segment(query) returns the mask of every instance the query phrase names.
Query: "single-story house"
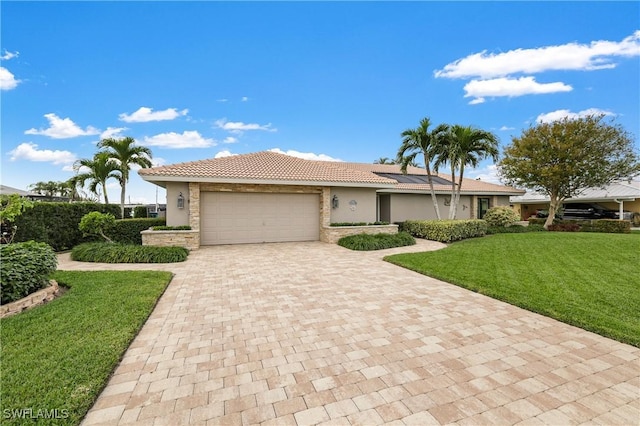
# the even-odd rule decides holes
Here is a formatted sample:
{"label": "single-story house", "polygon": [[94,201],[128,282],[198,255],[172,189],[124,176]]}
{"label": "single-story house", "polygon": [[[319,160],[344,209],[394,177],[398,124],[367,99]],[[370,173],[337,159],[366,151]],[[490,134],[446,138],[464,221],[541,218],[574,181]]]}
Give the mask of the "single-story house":
{"label": "single-story house", "polygon": [[[583,191],[578,195],[574,197],[566,199],[564,203],[594,203],[611,210],[628,211],[634,213],[640,213],[640,176],[630,180],[621,180],[608,185],[602,188],[589,188]],[[535,216],[537,210],[548,210],[550,199],[548,195],[534,192],[528,192],[524,194],[510,197],[510,201],[516,210],[520,212],[522,220],[526,220],[530,217]]]}
{"label": "single-story house", "polygon": [[[145,180],[167,189],[167,226],[190,225],[197,241],[194,246],[225,244],[319,240],[329,241],[330,224],[383,221],[392,223],[413,219],[435,219],[435,214],[424,169],[409,167],[406,175],[401,173],[399,165],[351,163],[307,160],[268,151],[141,169],[138,174]],[[521,190],[466,178],[462,185],[458,219],[481,218],[488,208],[500,205],[509,205],[509,196],[524,194]],[[449,210],[451,185],[450,178],[443,174],[434,178],[442,217],[446,218]]]}
{"label": "single-story house", "polygon": [[[5,185],[0,185],[0,195],[11,195],[16,194],[21,197],[26,198],[33,201],[38,200],[51,199],[48,196],[7,186]],[[68,201],[69,199],[65,197],[53,197],[53,201]]]}

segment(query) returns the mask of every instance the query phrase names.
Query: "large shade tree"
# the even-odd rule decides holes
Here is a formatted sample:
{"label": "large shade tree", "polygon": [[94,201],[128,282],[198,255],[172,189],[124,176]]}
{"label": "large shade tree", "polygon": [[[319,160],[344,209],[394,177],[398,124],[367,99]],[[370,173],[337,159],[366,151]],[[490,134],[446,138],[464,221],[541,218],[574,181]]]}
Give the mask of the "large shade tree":
{"label": "large shade tree", "polygon": [[513,138],[511,144],[504,149],[503,157],[497,166],[503,182],[518,187],[525,188],[546,194],[550,198],[549,215],[544,225],[546,229],[552,224],[556,213],[566,199],[580,194],[583,190],[593,187],[602,187],[622,178],[627,178],[640,173],[640,159],[634,148],[632,136],[620,126],[600,115],[594,115],[574,119],[568,118],[548,123],[540,123],[523,131],[521,136]]}
{"label": "large shade tree", "polygon": [[430,130],[431,122],[429,118],[423,118],[417,128],[413,129],[407,129],[401,133],[402,143],[397,154],[397,158],[400,163],[402,172],[406,174],[408,166],[415,164],[417,155],[422,155],[427,173],[427,179],[437,219],[441,219],[439,207],[433,184],[432,164],[440,153],[443,146],[443,138],[449,127],[445,124],[441,124]]}
{"label": "large shade tree", "polygon": [[[449,213],[449,219],[455,219],[457,214],[457,208],[459,204],[464,173],[467,166],[473,167],[477,167],[482,160],[489,158],[493,160],[494,162],[498,160],[499,151],[498,146],[498,138],[493,133],[470,126],[452,125],[442,139],[443,143],[437,155],[435,163],[436,171],[441,165],[449,164],[451,175],[451,199]],[[456,175],[457,173],[458,179],[456,184]]]}
{"label": "large shade tree", "polygon": [[152,156],[151,150],[147,147],[136,145],[134,139],[130,137],[126,137],[121,139],[117,139],[111,138],[103,139],[99,142],[98,147],[105,150],[109,155],[109,157],[118,163],[118,170],[119,174],[118,179],[121,186],[121,209],[122,217],[124,217],[124,210],[126,191],[126,185],[129,180],[131,166],[136,165],[142,168],[147,168],[152,166],[151,160]]}
{"label": "large shade tree", "polygon": [[82,187],[88,182],[88,187],[90,191],[100,197],[100,187],[104,195],[105,204],[109,203],[106,185],[107,180],[111,178],[119,179],[117,172],[119,166],[115,161],[111,159],[110,154],[106,152],[97,152],[92,159],[83,159],[77,160],[74,164],[74,169],[77,173],[70,181],[76,185]]}

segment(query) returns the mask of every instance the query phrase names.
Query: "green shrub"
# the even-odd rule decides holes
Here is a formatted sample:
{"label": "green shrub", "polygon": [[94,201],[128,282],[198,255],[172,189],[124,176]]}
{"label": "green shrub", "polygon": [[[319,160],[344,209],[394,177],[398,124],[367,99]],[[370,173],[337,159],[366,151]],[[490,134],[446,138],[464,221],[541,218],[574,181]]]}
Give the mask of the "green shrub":
{"label": "green shrub", "polygon": [[17,300],[49,285],[49,277],[57,268],[57,259],[55,253],[49,245],[33,241],[3,245],[0,248],[0,256],[3,260],[0,264],[0,297],[2,305]]}
{"label": "green shrub", "polygon": [[103,238],[109,242],[113,241],[104,233],[107,232],[115,226],[115,218],[111,213],[90,212],[83,216],[78,227],[83,233],[84,236],[98,236]]}
{"label": "green shrub", "polygon": [[187,225],[181,225],[179,226],[154,226],[153,225],[152,230],[157,231],[161,231],[180,230],[192,230],[191,226]]}
{"label": "green shrub", "polygon": [[539,232],[546,231],[542,225],[530,225],[528,226],[516,225],[506,227],[498,226],[489,226],[487,229],[487,234],[513,233],[522,233]]}
{"label": "green shrub", "polygon": [[172,263],[185,261],[188,255],[188,249],[181,247],[168,247],[146,246],[127,244],[95,242],[93,243],[84,243],[73,248],[71,255],[72,260],[88,262],[113,263]]}
{"label": "green shrub", "polygon": [[623,221],[612,219],[600,219],[596,220],[582,224],[580,231],[583,232],[590,232],[613,233],[631,233],[631,221]]}
{"label": "green shrub", "polygon": [[134,215],[133,217],[137,219],[140,218],[147,218],[148,216],[148,210],[146,206],[135,206],[134,209]]}
{"label": "green shrub", "polygon": [[142,238],[140,232],[156,226],[162,226],[166,224],[166,220],[163,218],[146,218],[142,219],[132,219],[116,220],[115,227],[110,230],[107,235],[115,242],[127,244],[135,244],[142,245]]}
{"label": "green shrub", "polygon": [[120,207],[116,205],[108,205],[96,203],[75,203],[36,202],[33,207],[23,212],[14,222],[17,227],[14,242],[23,242],[32,240],[49,244],[56,251],[67,250],[80,243],[95,240],[95,237],[85,237],[78,227],[82,217],[86,214],[94,211],[113,214],[116,218],[120,218]]}
{"label": "green shrub", "polygon": [[487,222],[483,220],[475,219],[469,220],[444,220],[406,221],[403,224],[403,229],[415,237],[447,243],[450,242],[474,237],[485,236],[487,229]]}
{"label": "green shrub", "polygon": [[520,220],[519,214],[511,208],[507,206],[498,206],[490,208],[483,217],[483,221],[484,219],[490,227],[506,227],[514,224]]}
{"label": "green shrub", "polygon": [[338,242],[338,245],[352,250],[365,251],[377,250],[404,246],[415,245],[416,243],[415,239],[410,234],[402,232],[404,233],[390,234],[381,233],[377,234],[363,234],[353,235],[341,238]]}
{"label": "green shrub", "polygon": [[557,232],[576,232],[580,231],[580,225],[576,223],[566,222],[562,222],[557,224],[555,223],[553,224],[548,227],[548,231]]}

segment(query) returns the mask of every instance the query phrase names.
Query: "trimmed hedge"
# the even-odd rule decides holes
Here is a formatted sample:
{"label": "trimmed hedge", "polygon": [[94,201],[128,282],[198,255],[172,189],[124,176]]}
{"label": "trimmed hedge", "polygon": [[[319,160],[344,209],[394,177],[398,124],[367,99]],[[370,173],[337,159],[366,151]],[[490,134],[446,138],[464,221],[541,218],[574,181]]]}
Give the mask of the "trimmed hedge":
{"label": "trimmed hedge", "polygon": [[134,218],[138,219],[143,218],[147,218],[148,216],[148,210],[146,206],[136,206],[135,208],[134,206],[133,214]]}
{"label": "trimmed hedge", "polygon": [[96,239],[91,237],[84,237],[78,226],[83,216],[94,211],[113,214],[116,218],[120,218],[120,209],[119,205],[92,203],[74,203],[36,202],[34,207],[23,212],[16,220],[17,231],[13,242],[23,242],[32,240],[48,244],[56,251],[67,250],[80,243]]}
{"label": "trimmed hedge", "polygon": [[115,242],[127,244],[142,244],[142,238],[140,232],[156,226],[164,226],[167,221],[163,218],[144,218],[142,219],[127,219],[117,220],[114,228],[111,228],[106,234]]}
{"label": "trimmed hedge", "polygon": [[164,226],[160,225],[162,226],[154,226],[153,225],[152,230],[157,231],[163,231],[182,230],[192,230],[191,226],[187,225],[171,226]]}
{"label": "trimmed hedge", "polygon": [[338,240],[338,245],[352,250],[363,251],[367,251],[414,245],[416,244],[415,239],[409,234],[405,232],[395,234],[387,234],[383,233],[375,234],[361,234],[344,237]]}
{"label": "trimmed hedge", "polygon": [[469,220],[433,220],[417,221],[411,220],[405,221],[402,225],[403,230],[418,238],[422,238],[446,243],[469,238],[484,236],[487,231],[487,222],[479,219],[471,219]]}
{"label": "trimmed hedge", "polygon": [[576,232],[580,231],[580,225],[576,223],[562,222],[564,223],[561,223],[553,224],[548,227],[548,231],[555,232]]}
{"label": "trimmed hedge", "polygon": [[631,233],[631,222],[624,220],[622,221],[614,219],[601,219],[599,220],[594,220],[589,223],[585,223],[581,225],[580,232],[591,232],[614,233]]}
{"label": "trimmed hedge", "polygon": [[0,255],[2,259],[0,266],[0,298],[2,304],[9,303],[20,299],[49,285],[49,279],[51,275],[57,269],[57,259],[54,251],[48,244],[32,241],[8,244],[0,246]]}
{"label": "trimmed hedge", "polygon": [[113,263],[172,263],[185,261],[189,253],[187,249],[182,247],[168,247],[146,246],[127,244],[95,242],[93,243],[84,243],[73,248],[71,255],[72,260],[88,262]]}

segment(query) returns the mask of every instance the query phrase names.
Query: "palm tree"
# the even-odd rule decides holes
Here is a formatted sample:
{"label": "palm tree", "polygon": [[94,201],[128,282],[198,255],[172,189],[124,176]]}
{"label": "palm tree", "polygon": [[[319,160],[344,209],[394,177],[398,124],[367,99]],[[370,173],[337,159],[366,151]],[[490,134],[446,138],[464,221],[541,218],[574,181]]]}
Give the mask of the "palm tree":
{"label": "palm tree", "polygon": [[437,219],[441,219],[438,203],[433,184],[431,166],[431,164],[441,151],[443,144],[443,136],[446,132],[449,126],[445,124],[438,125],[436,128],[430,131],[431,122],[429,118],[425,118],[420,121],[419,127],[415,129],[407,129],[401,133],[402,138],[402,143],[397,153],[397,157],[400,162],[402,172],[406,174],[408,166],[416,163],[416,158],[419,153],[423,155],[427,177]]}
{"label": "palm tree", "polygon": [[[477,167],[480,161],[487,158],[491,158],[495,162],[498,158],[498,139],[496,135],[490,132],[468,126],[453,125],[443,138],[444,147],[435,160],[436,164],[436,168],[441,164],[449,163],[451,169],[452,187],[451,206],[449,214],[449,219],[455,219],[460,198],[461,187],[466,166]],[[456,186],[455,179],[455,175],[458,171],[458,181]]]}
{"label": "palm tree", "polygon": [[57,196],[65,196],[61,192],[61,182],[54,181],[50,181],[44,182],[45,181],[40,181],[33,184],[29,185],[30,190],[37,194],[46,196],[50,200]]}
{"label": "palm tree", "polygon": [[109,138],[101,140],[98,145],[99,148],[105,148],[111,159],[115,160],[118,164],[118,170],[120,174],[118,178],[121,186],[121,209],[122,217],[124,217],[124,207],[125,201],[126,185],[129,179],[129,173],[132,165],[137,165],[143,168],[147,168],[152,166],[151,160],[152,156],[152,152],[149,148],[142,146],[136,146],[134,138],[128,137],[120,139]]}
{"label": "palm tree", "polygon": [[373,164],[392,164],[390,165],[396,164],[395,160],[391,159],[390,159],[387,157],[381,157],[373,162],[375,163]]}
{"label": "palm tree", "polygon": [[[89,181],[89,190],[93,193],[100,197],[98,186],[102,188],[105,204],[109,204],[106,185],[106,181],[110,178],[114,178],[118,179],[120,177],[116,173],[119,169],[117,163],[111,159],[109,153],[103,151],[96,153],[92,159],[82,159],[75,162],[73,167],[77,174],[69,180],[76,186],[83,187],[86,181]],[[79,173],[84,166],[86,171]]]}

